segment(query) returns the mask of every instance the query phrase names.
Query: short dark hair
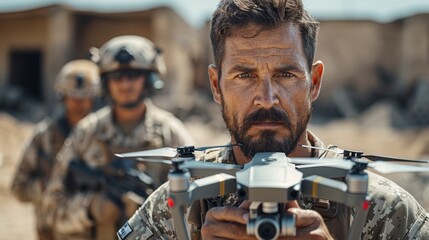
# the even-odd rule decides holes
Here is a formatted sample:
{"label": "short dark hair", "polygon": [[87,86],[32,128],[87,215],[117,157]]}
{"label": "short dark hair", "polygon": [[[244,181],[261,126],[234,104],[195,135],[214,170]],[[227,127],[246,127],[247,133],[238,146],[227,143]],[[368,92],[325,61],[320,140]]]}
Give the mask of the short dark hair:
{"label": "short dark hair", "polygon": [[253,23],[261,27],[261,30],[275,28],[286,22],[290,22],[298,26],[301,34],[302,42],[305,56],[310,70],[312,65],[316,48],[317,34],[319,27],[319,22],[312,18],[307,11],[303,8],[303,4],[301,0],[221,0],[212,17],[210,35],[214,57],[219,73],[221,72],[221,65],[224,55],[226,39],[231,35],[233,31]]}

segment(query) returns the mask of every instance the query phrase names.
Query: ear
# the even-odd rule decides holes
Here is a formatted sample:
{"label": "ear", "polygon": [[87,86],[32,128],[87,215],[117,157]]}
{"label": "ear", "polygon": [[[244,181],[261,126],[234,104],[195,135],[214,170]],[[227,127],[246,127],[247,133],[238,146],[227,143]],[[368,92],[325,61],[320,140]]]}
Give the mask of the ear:
{"label": "ear", "polygon": [[218,71],[215,65],[211,64],[210,64],[208,68],[208,71],[211,89],[214,101],[220,104],[221,102],[221,91],[220,91]]}
{"label": "ear", "polygon": [[315,101],[318,97],[320,92],[322,81],[324,70],[324,63],[319,60],[320,61],[316,61],[312,66],[311,75],[312,87],[311,85],[310,96],[312,101]]}

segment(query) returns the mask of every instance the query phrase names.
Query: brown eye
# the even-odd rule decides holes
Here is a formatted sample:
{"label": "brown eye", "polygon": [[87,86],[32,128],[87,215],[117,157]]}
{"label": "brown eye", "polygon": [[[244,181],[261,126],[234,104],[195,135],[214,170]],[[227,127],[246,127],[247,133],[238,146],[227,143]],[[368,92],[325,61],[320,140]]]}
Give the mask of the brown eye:
{"label": "brown eye", "polygon": [[279,74],[280,77],[291,78],[295,76],[291,73],[289,72],[288,72],[283,72]]}
{"label": "brown eye", "polygon": [[244,79],[245,78],[250,78],[253,76],[249,73],[242,73],[240,74],[236,77]]}

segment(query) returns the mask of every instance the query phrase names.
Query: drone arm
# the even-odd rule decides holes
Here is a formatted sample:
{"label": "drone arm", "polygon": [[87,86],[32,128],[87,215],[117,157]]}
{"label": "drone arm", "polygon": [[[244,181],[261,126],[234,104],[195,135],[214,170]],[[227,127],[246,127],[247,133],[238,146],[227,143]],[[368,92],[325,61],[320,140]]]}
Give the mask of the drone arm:
{"label": "drone arm", "polygon": [[222,173],[215,175],[195,180],[189,184],[189,188],[184,191],[171,191],[172,189],[170,186],[170,196],[168,200],[169,208],[170,206],[174,226],[178,239],[183,240],[190,239],[189,232],[187,228],[186,223],[184,218],[187,207],[192,201],[205,198],[209,198],[234,192],[236,191],[236,181],[235,177],[227,174]]}
{"label": "drone arm", "polygon": [[356,236],[360,236],[367,216],[368,211],[369,203],[366,193],[349,193],[348,189],[346,184],[342,182],[318,176],[309,176],[311,177],[304,178],[301,185],[303,195],[310,196],[314,198],[319,198],[331,200],[337,202],[342,203],[357,210],[357,213],[354,220],[350,230],[348,240],[356,239]]}
{"label": "drone arm", "polygon": [[191,174],[191,176],[196,177],[206,177],[211,176],[216,174],[225,173],[234,176],[236,172],[242,169],[242,166],[238,165],[230,164],[223,164],[207,162],[193,161],[188,161],[183,164],[182,168],[186,168]]}
{"label": "drone arm", "polygon": [[301,190],[304,195],[309,196],[313,198],[320,198],[330,200],[341,203],[351,207],[360,207],[366,196],[366,193],[361,194],[357,193],[349,193],[346,183],[340,181],[318,176],[311,176],[303,179],[301,186]]}
{"label": "drone arm", "polygon": [[236,192],[236,178],[228,174],[222,173],[218,174],[193,181],[190,186],[188,191],[190,196],[189,198],[190,202],[201,199],[210,198],[218,196],[222,196],[226,194]]}
{"label": "drone arm", "polygon": [[349,171],[351,167],[345,165],[343,169],[341,166],[335,165],[333,165],[329,163],[323,163],[321,164],[299,165],[296,166],[297,169],[302,172],[304,177],[316,175],[323,177],[336,178],[345,177]]}

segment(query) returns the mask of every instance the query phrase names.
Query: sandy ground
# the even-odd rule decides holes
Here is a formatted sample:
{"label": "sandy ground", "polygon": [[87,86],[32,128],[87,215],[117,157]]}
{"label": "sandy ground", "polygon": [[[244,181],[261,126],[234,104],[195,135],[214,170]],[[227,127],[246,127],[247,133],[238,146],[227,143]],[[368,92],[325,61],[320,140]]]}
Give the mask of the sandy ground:
{"label": "sandy ground", "polygon": [[[343,148],[364,151],[365,153],[382,154],[391,156],[413,158],[429,158],[429,130],[409,131],[397,132],[388,127],[385,118],[386,112],[378,110],[370,114],[371,117],[362,118],[351,121],[338,121],[322,125],[311,125],[311,130],[327,143],[333,143]],[[26,122],[21,122],[7,114],[0,112],[0,231],[1,240],[30,239],[35,239],[32,205],[18,202],[14,199],[9,190],[10,182],[20,158],[25,141],[30,137],[34,124]],[[429,181],[429,174],[407,174],[392,174],[387,176],[412,193],[425,208],[429,211],[429,187],[425,187]],[[226,143],[228,136],[223,129],[212,131],[206,123],[193,119],[185,124],[197,142],[202,146]]]}

